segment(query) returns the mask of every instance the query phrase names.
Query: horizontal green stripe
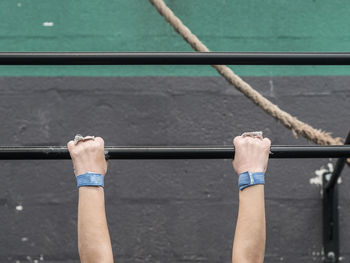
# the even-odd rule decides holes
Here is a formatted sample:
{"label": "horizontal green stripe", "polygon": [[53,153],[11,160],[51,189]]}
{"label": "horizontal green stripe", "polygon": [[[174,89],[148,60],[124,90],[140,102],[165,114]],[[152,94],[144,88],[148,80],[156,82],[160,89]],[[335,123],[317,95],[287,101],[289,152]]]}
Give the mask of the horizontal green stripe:
{"label": "horizontal green stripe", "polygon": [[[77,0],[73,1],[53,0],[20,1],[2,0],[0,4],[0,51],[171,51],[192,51],[186,42],[169,26],[148,1],[132,0],[116,0],[112,1],[92,0]],[[248,0],[178,0],[174,1],[166,0],[167,3],[192,31],[213,51],[246,51],[345,52],[349,51],[350,33],[349,21],[350,6],[347,0],[326,0],[322,1],[308,0],[268,0],[264,1]],[[161,66],[109,67],[0,67],[0,76],[170,76],[177,75],[190,76],[215,76],[216,72],[209,67],[203,66]],[[287,75],[349,75],[350,67],[289,67],[249,66],[233,67],[239,75],[264,76]]]}
{"label": "horizontal green stripe", "polygon": [[[209,66],[99,66],[16,66],[9,67],[5,66],[0,66],[0,76],[216,76],[218,75],[217,71]],[[334,76],[349,75],[350,71],[350,66],[307,66],[272,66],[268,67],[264,66],[231,66],[235,73],[242,76],[323,76]]]}

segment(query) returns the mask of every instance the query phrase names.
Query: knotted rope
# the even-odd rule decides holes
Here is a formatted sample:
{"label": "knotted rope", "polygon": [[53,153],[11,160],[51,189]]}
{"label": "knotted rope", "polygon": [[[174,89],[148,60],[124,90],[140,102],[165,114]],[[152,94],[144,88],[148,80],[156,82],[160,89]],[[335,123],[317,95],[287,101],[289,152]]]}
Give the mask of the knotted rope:
{"label": "knotted rope", "polygon": [[[314,128],[310,125],[299,120],[295,117],[281,109],[263,96],[238,76],[228,67],[224,65],[212,65],[218,72],[221,75],[231,84],[235,86],[238,90],[260,107],[267,113],[279,121],[286,127],[292,130],[293,134],[297,137],[299,135],[317,144],[324,145],[338,145],[342,144],[342,138],[334,138],[327,132]],[[162,0],[148,0],[154,5],[157,10],[174,29],[177,32],[183,37],[185,41],[191,45],[193,49],[199,52],[211,52],[182,22]]]}

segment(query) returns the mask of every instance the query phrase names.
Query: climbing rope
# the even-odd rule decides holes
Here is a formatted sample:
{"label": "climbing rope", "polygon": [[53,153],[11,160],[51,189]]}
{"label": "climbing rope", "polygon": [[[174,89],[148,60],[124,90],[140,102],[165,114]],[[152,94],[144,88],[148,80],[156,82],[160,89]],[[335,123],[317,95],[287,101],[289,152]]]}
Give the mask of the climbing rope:
{"label": "climbing rope", "polygon": [[[314,128],[310,125],[299,120],[295,117],[281,109],[263,96],[237,75],[227,66],[223,65],[212,65],[229,83],[233,85],[241,92],[259,106],[266,112],[282,123],[286,127],[292,130],[293,134],[297,137],[299,135],[317,144],[324,145],[338,145],[342,144],[342,139],[338,137],[334,138],[327,132]],[[162,0],[148,0],[154,5],[157,10],[174,29],[177,32],[183,37],[186,42],[190,44],[193,49],[199,52],[210,52],[210,50],[199,40],[197,36],[192,33]]]}

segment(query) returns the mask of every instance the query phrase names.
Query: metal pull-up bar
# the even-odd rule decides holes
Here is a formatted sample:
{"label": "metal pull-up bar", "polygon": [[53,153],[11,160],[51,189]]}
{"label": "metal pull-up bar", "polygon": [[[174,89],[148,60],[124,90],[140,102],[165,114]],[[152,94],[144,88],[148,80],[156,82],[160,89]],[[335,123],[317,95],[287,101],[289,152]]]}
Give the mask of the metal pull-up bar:
{"label": "metal pull-up bar", "polygon": [[0,52],[0,65],[228,65],[322,65],[350,65],[350,53],[302,53],[290,52],[286,53],[278,52],[126,52],[122,53],[112,52]]}
{"label": "metal pull-up bar", "polygon": [[[176,147],[172,146],[166,147],[143,146],[141,147],[105,147],[106,157],[109,159],[234,159],[234,146],[210,146],[206,147],[200,146],[192,146]],[[271,146],[270,158],[331,158],[350,157],[350,145],[345,146]],[[70,156],[66,146],[44,146],[42,147],[0,147],[0,160],[35,160],[42,159],[70,159]]]}

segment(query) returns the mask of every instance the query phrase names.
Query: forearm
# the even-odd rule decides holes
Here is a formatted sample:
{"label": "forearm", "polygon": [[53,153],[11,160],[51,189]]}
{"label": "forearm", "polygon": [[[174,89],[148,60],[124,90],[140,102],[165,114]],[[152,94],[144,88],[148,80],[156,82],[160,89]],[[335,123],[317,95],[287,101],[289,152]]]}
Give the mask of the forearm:
{"label": "forearm", "polygon": [[239,193],[239,209],[234,241],[232,259],[232,263],[261,263],[264,259],[266,236],[265,210],[264,197],[264,185],[256,185],[254,186],[248,187]]}
{"label": "forearm", "polygon": [[105,210],[104,189],[101,187],[80,187],[79,190],[78,223],[78,245],[80,258],[82,263],[109,263],[113,262],[113,257]]}

